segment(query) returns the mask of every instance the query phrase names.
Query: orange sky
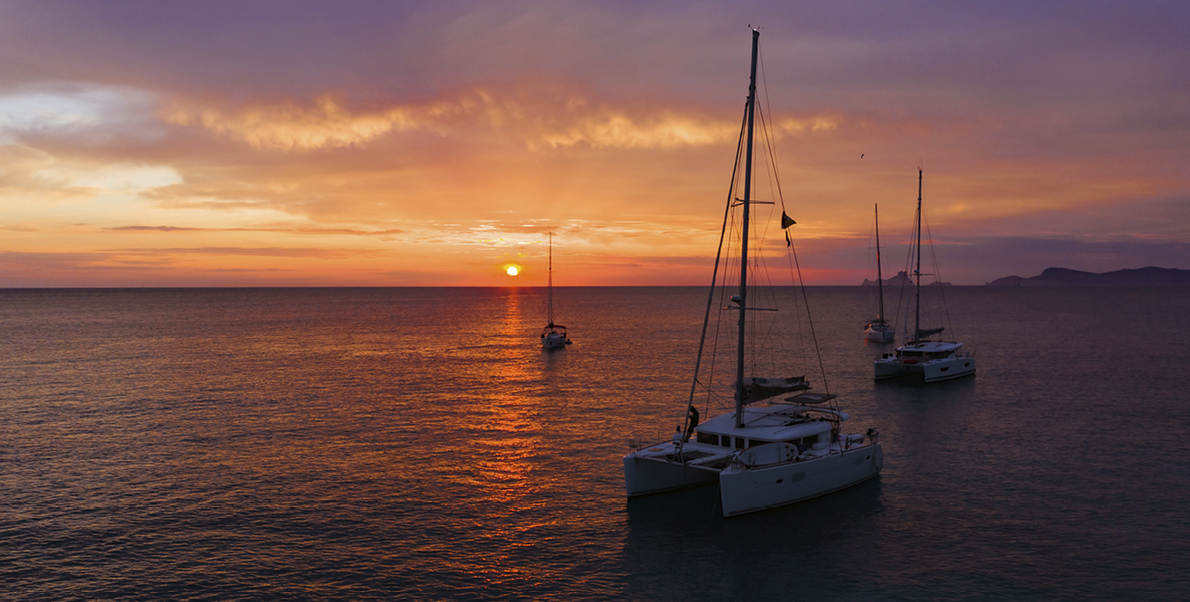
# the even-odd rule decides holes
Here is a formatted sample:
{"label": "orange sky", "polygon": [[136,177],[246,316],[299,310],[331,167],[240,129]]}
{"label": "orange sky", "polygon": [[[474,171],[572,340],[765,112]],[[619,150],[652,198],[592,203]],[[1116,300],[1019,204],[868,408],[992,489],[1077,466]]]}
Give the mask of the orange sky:
{"label": "orange sky", "polygon": [[710,275],[747,87],[749,24],[760,24],[765,97],[799,258],[812,284],[855,284],[872,275],[872,204],[880,203],[886,271],[900,265],[912,219],[918,166],[925,168],[925,202],[944,280],[972,285],[1012,274],[1031,276],[1052,265],[1099,272],[1150,265],[1190,269],[1190,97],[1188,8],[1159,3],[1134,8],[1086,2],[971,8],[942,3],[872,3],[863,11],[787,2],[629,4],[613,2],[386,3],[223,2],[95,3],[50,1],[0,4],[0,286],[439,286],[544,285],[546,232],[554,231],[557,285],[705,284]]}

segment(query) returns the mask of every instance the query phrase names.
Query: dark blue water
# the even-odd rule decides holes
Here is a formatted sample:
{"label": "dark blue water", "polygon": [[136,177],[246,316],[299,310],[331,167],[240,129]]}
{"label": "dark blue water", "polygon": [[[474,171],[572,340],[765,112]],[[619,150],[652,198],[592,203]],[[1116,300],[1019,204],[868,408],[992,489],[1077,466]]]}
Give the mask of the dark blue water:
{"label": "dark blue water", "polygon": [[808,292],[830,388],[853,417],[850,430],[880,429],[886,461],[880,478],[826,498],[729,520],[720,516],[710,488],[625,502],[620,461],[632,436],[666,436],[683,414],[705,297],[702,289],[556,289],[558,315],[576,342],[564,351],[542,352],[536,338],[544,318],[544,293],[536,289],[0,290],[0,597],[11,599],[541,599],[740,600],[868,597],[878,599],[1190,599],[1190,375],[1180,325],[1190,310],[1185,290],[955,288],[947,293],[953,330],[980,361],[977,377],[927,386],[871,381],[871,360],[885,349],[861,341],[872,300],[861,288],[818,288]]}

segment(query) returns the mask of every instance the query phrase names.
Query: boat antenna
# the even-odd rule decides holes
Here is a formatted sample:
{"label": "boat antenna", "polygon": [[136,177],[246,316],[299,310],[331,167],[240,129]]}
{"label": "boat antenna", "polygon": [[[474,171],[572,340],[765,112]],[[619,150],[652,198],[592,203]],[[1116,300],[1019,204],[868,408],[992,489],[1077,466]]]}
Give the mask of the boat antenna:
{"label": "boat antenna", "polygon": [[737,304],[739,313],[735,405],[735,428],[743,428],[744,388],[744,363],[746,328],[746,307],[748,252],[748,232],[750,220],[750,203],[756,91],[756,80],[759,30],[754,28],[752,32],[752,46],[748,106],[746,151],[742,224],[742,236],[740,266],[740,286]]}

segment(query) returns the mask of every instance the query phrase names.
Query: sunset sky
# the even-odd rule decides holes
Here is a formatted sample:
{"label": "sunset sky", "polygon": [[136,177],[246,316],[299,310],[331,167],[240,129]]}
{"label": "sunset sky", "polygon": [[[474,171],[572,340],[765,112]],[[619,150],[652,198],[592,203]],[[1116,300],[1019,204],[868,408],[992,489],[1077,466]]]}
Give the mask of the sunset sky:
{"label": "sunset sky", "polygon": [[0,1],[0,286],[492,286],[545,284],[546,232],[553,231],[556,285],[703,285],[709,280],[747,87],[751,25],[760,27],[763,74],[785,198],[800,261],[810,284],[858,284],[872,274],[872,206],[879,202],[887,272],[903,264],[916,196],[918,166],[925,168],[925,207],[943,280],[976,285],[1007,275],[1033,276],[1051,265],[1098,272],[1149,266],[1190,269],[1190,2],[908,2],[352,1]]}

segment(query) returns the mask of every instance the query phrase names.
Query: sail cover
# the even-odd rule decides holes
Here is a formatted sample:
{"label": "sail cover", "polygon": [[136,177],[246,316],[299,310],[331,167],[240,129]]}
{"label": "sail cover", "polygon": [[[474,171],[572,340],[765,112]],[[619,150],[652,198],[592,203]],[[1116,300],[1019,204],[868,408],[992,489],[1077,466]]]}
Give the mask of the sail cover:
{"label": "sail cover", "polygon": [[742,400],[745,405],[780,395],[809,389],[810,387],[803,376],[797,377],[773,378],[753,377],[745,379],[742,395]]}
{"label": "sail cover", "polygon": [[920,328],[916,330],[915,340],[919,340],[925,338],[938,334],[944,331],[946,327],[937,327],[939,328],[924,329],[920,329]]}

